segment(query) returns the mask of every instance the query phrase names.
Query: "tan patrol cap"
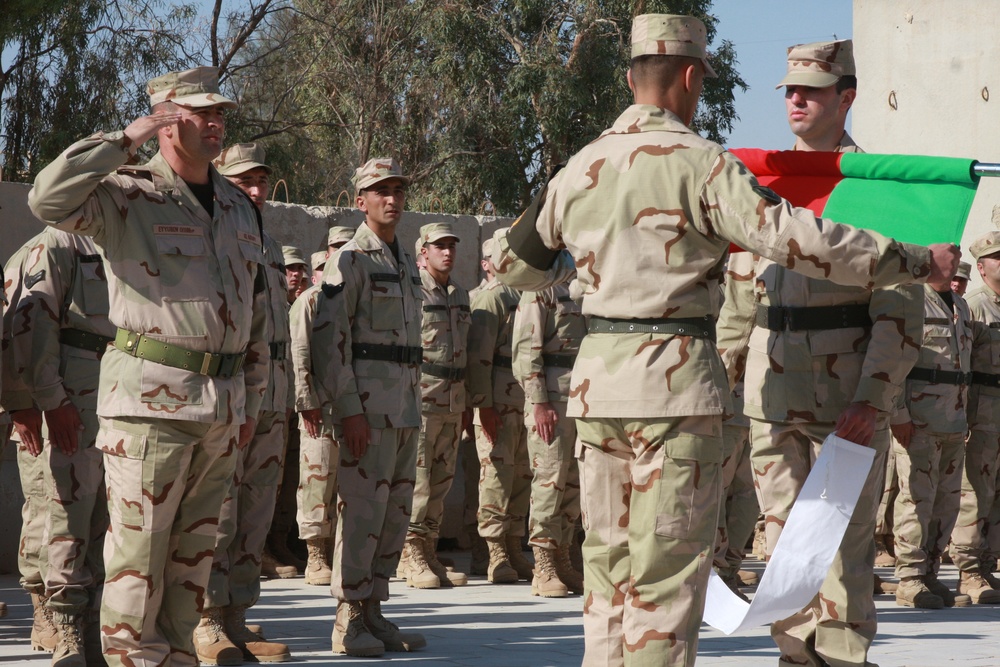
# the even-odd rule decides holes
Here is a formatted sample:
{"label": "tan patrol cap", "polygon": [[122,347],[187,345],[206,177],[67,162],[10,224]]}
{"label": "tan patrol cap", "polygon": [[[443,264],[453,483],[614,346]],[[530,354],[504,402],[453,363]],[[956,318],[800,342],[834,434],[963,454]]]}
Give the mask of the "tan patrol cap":
{"label": "tan patrol cap", "polygon": [[311,254],[311,268],[314,272],[323,268],[327,261],[326,251],[318,251]]}
{"label": "tan patrol cap", "polygon": [[454,230],[453,224],[448,222],[441,222],[439,223],[431,223],[421,226],[419,233],[419,237],[422,245],[436,241],[445,238],[453,238],[457,241],[462,240]]}
{"label": "tan patrol cap", "polygon": [[969,249],[974,259],[979,260],[980,258],[1000,252],[1000,231],[992,231],[985,234],[972,243]]}
{"label": "tan patrol cap", "polygon": [[788,48],[786,77],[774,88],[796,85],[817,88],[823,88],[836,84],[841,77],[856,74],[852,39],[794,45]]}
{"label": "tan patrol cap", "polygon": [[960,262],[957,270],[955,274],[954,278],[961,278],[967,280],[971,280],[971,264],[964,262]]}
{"label": "tan patrol cap", "polygon": [[282,246],[283,259],[285,267],[289,267],[297,265],[308,265],[304,258],[303,251],[297,247],[291,246]]}
{"label": "tan patrol cap", "polygon": [[334,226],[329,229],[327,245],[333,245],[339,243],[344,243],[353,239],[356,230],[352,228],[344,226]]}
{"label": "tan patrol cap", "polygon": [[214,67],[199,67],[185,71],[168,73],[150,80],[147,85],[147,91],[150,97],[150,105],[154,106],[163,102],[170,101],[182,106],[191,107],[203,107],[219,105],[232,109],[237,108],[237,103],[223,96],[220,91],[218,80],[218,69]]}
{"label": "tan patrol cap", "polygon": [[635,17],[632,24],[631,43],[631,58],[647,55],[667,55],[686,56],[700,59],[705,66],[706,76],[715,78],[717,75],[707,59],[707,31],[703,22],[691,16],[662,14],[644,14]]}
{"label": "tan patrol cap", "polygon": [[225,148],[217,159],[213,162],[220,174],[224,176],[236,176],[256,168],[263,168],[270,176],[272,169],[264,162],[266,153],[263,147],[255,143],[241,143]]}
{"label": "tan patrol cap", "polygon": [[373,158],[357,169],[352,179],[355,189],[356,197],[363,190],[382,181],[394,178],[400,179],[404,185],[408,185],[410,179],[402,174],[402,169],[394,158]]}
{"label": "tan patrol cap", "polygon": [[496,245],[496,241],[491,237],[483,241],[481,248],[482,254],[482,259],[491,259],[495,249]]}

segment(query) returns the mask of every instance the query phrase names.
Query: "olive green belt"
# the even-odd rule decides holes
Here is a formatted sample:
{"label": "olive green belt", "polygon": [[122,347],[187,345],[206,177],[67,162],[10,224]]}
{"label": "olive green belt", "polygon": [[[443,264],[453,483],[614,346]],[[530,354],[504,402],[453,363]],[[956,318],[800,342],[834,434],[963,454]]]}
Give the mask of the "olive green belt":
{"label": "olive green belt", "polygon": [[114,343],[116,348],[127,354],[163,365],[193,372],[212,377],[231,378],[238,374],[242,367],[246,354],[242,353],[226,354],[194,351],[172,344],[150,338],[144,335],[119,328]]}
{"label": "olive green belt", "polygon": [[697,318],[624,319],[620,318],[606,318],[595,316],[590,316],[588,324],[588,333],[594,334],[605,333],[652,333],[689,336],[716,340],[715,322],[708,316]]}
{"label": "olive green belt", "polygon": [[354,360],[386,361],[409,365],[421,364],[423,359],[423,347],[407,346],[401,346],[393,344],[381,344],[353,343],[352,350]]}
{"label": "olive green belt", "polygon": [[927,382],[937,384],[962,385],[969,385],[973,380],[973,373],[969,372],[939,370],[937,369],[914,367],[908,375],[907,379]]}
{"label": "olive green belt", "polygon": [[102,355],[106,351],[107,347],[114,339],[110,337],[77,329],[60,329],[59,339],[60,343],[68,346],[93,352]]}

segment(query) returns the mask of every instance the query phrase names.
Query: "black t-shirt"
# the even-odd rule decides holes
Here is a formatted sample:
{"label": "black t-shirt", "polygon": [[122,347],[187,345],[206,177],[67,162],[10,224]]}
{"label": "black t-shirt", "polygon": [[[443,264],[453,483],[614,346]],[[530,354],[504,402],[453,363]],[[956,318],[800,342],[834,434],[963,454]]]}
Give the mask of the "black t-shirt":
{"label": "black t-shirt", "polygon": [[211,177],[206,184],[196,184],[184,181],[196,197],[203,208],[208,214],[210,218],[214,218],[214,186]]}
{"label": "black t-shirt", "polygon": [[954,314],[955,309],[954,305],[953,294],[951,290],[942,291],[938,293],[948,306]]}
{"label": "black t-shirt", "polygon": [[394,237],[393,241],[387,244],[392,252],[395,259],[396,259],[397,263],[401,263],[401,260],[399,252],[399,246],[398,237]]}

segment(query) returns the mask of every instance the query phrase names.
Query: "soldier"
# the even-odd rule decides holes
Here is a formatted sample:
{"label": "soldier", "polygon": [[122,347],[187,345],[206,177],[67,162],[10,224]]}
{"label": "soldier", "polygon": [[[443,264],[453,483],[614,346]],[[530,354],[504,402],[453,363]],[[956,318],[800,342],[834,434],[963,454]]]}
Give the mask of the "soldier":
{"label": "soldier", "polygon": [[583,594],[583,577],[570,562],[570,551],[580,513],[579,473],[575,458],[576,422],[566,415],[570,376],[586,327],[580,306],[572,299],[568,280],[541,291],[523,293],[515,315],[512,346],[514,375],[525,394],[524,410],[529,460],[531,472],[529,543],[532,547],[535,564],[532,581],[532,594],[544,597],[565,597],[569,591]]}
{"label": "soldier", "polygon": [[971,278],[971,264],[964,262],[960,262],[958,269],[951,282],[951,289],[964,298],[967,290],[968,284]]}
{"label": "soldier", "polygon": [[445,500],[453,481],[466,406],[465,380],[468,336],[471,319],[468,292],[451,279],[459,238],[450,223],[433,223],[420,227],[418,242],[424,266],[419,272],[423,295],[421,340],[423,349],[421,384],[421,423],[417,445],[414,496],[406,543],[398,571],[411,587],[426,588],[462,586],[468,582],[465,573],[447,569],[437,558],[436,548]]}
{"label": "soldier", "polygon": [[736,158],[690,131],[704,76],[713,74],[705,55],[705,25],[690,16],[640,15],[633,20],[631,67],[627,78],[637,103],[624,111],[613,127],[572,157],[510,231],[498,234],[499,247],[494,259],[500,279],[524,289],[538,289],[558,281],[571,267],[557,260],[564,245],[575,259],[588,327],[571,377],[568,415],[577,417],[585,540],[585,665],[609,665],[635,664],[694,665],[721,494],[722,413],[730,408],[725,372],[713,341],[725,258],[731,242],[815,277],[863,286],[919,281],[951,275],[959,255],[954,245],[938,245],[929,250],[819,219],[761,187]]}
{"label": "soldier", "polygon": [[[489,551],[488,580],[492,583],[512,583],[533,578],[533,567],[523,556],[521,544],[530,502],[531,473],[527,450],[527,434],[524,421],[524,392],[512,374],[512,344],[513,322],[521,294],[497,280],[495,276],[476,295],[472,302],[472,326],[469,337],[468,387],[470,394],[470,406],[476,409],[476,445],[480,468],[479,488],[478,533],[486,542]],[[484,261],[490,262],[493,240],[489,239],[482,246]]]}
{"label": "soldier", "polygon": [[282,246],[282,250],[288,287],[288,303],[289,305],[311,284],[308,278],[309,267],[305,260],[302,250],[293,246]]}
{"label": "soldier", "polygon": [[350,227],[342,226],[334,226],[329,229],[328,234],[328,239],[326,253],[327,258],[331,257],[338,250],[353,238],[356,230]]}
{"label": "soldier", "polygon": [[381,614],[381,601],[388,599],[388,581],[394,575],[405,539],[412,504],[419,411],[420,318],[421,284],[414,262],[396,234],[409,182],[393,158],[373,158],[357,169],[353,178],[357,206],[365,215],[365,222],[325,270],[323,308],[318,310],[311,340],[314,373],[326,412],[333,417],[335,439],[340,443],[337,502],[339,512],[332,563],[331,593],[339,601],[332,639],[333,652],[357,656],[377,656],[386,651],[411,651],[427,645],[422,635],[402,632]]}
{"label": "soldier", "polygon": [[322,283],[323,276],[328,256],[326,251],[318,251],[311,254],[311,283],[314,285],[318,285]]}
{"label": "soldier", "polygon": [[[104,454],[111,526],[105,545],[106,580],[100,617],[105,660],[114,667],[135,664],[197,664],[193,639],[210,573],[220,508],[236,467],[235,449],[250,443],[268,376],[268,354],[261,228],[255,207],[245,194],[216,172],[211,162],[222,149],[225,110],[237,106],[219,93],[216,68],[204,67],[157,77],[147,85],[153,113],[132,122],[122,132],[98,133],[76,143],[39,173],[28,199],[35,216],[62,230],[93,237],[102,254],[109,283],[111,322],[118,328],[114,343],[102,359],[98,405],[101,421],[96,445]],[[143,166],[125,166],[141,145],[157,135],[161,151]]]}
{"label": "soldier", "polygon": [[[259,601],[262,556],[275,505],[282,469],[287,433],[289,385],[292,371],[289,356],[288,288],[281,246],[264,231],[264,275],[267,285],[266,306],[270,359],[269,379],[250,444],[236,452],[236,471],[221,509],[214,559],[201,621],[194,637],[196,651],[200,661],[209,664],[237,664],[244,659],[253,662],[280,662],[291,658],[286,644],[265,641],[264,636],[246,626],[246,612]],[[247,194],[259,211],[263,211],[272,169],[266,164],[263,146],[247,143],[227,147],[213,163],[218,172]]]}

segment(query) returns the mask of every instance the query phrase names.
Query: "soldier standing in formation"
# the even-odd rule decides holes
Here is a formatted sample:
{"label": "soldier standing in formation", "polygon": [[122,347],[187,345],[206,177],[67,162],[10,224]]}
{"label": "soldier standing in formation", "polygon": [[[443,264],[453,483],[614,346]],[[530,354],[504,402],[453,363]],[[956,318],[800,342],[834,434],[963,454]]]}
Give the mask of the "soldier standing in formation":
{"label": "soldier standing in formation", "polygon": [[565,246],[577,261],[584,311],[591,319],[572,374],[568,415],[575,416],[582,449],[579,456],[586,535],[584,550],[587,597],[584,619],[586,665],[623,665],[626,652],[634,663],[693,666],[721,495],[722,413],[730,407],[725,371],[712,340],[721,298],[719,283],[730,242],[811,276],[864,287],[917,282],[953,275],[959,252],[953,245],[913,246],[817,218],[807,211],[796,209],[756,181],[736,158],[690,130],[705,76],[715,75],[706,58],[705,25],[690,16],[642,15],[634,18],[629,85],[636,100],[607,131],[571,159],[508,233],[501,233],[494,261],[500,279],[521,289],[540,289],[566,276],[557,249]]}

